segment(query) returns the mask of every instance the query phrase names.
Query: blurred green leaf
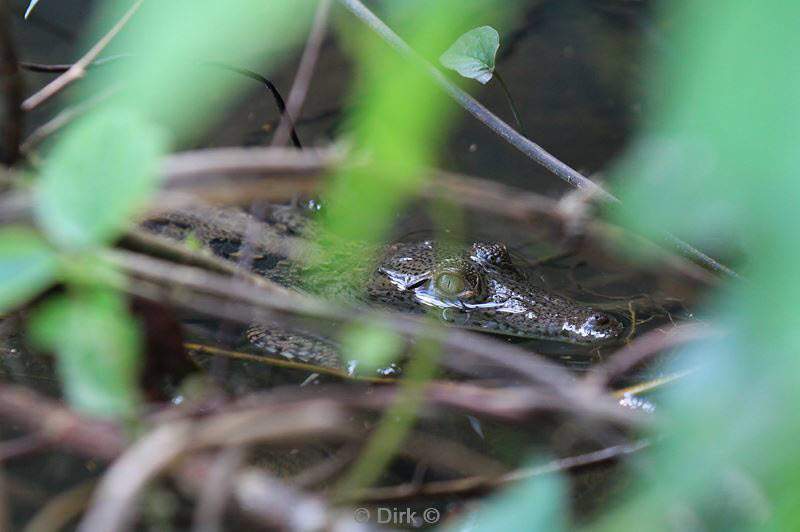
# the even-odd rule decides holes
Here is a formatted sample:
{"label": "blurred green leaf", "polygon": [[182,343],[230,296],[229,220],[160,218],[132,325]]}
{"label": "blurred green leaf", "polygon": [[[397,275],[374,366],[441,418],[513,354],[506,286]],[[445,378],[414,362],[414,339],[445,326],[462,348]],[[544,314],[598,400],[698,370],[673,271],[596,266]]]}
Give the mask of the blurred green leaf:
{"label": "blurred green leaf", "polygon": [[349,328],[344,331],[341,338],[343,353],[347,359],[356,361],[360,370],[368,370],[383,367],[395,360],[403,347],[404,341],[400,336],[393,332],[380,327],[372,326],[361,326],[357,325]]}
{"label": "blurred green leaf", "polygon": [[[393,217],[411,192],[427,178],[424,169],[432,163],[453,107],[444,94],[433,82],[424,68],[386,45],[371,31],[360,26],[347,34],[348,42],[359,62],[362,81],[352,100],[356,103],[348,127],[353,136],[354,152],[368,164],[341,168],[326,185],[324,220],[330,232],[346,240],[377,243],[383,238]],[[406,26],[397,29],[408,37],[408,41],[414,50],[425,56],[433,50],[442,50],[455,36],[456,30],[478,2],[459,2],[448,0],[428,4],[403,20]]]}
{"label": "blurred green leaf", "polygon": [[59,372],[66,397],[73,406],[89,414],[106,417],[126,418],[135,414],[138,401],[137,383],[138,371],[138,356],[141,345],[140,334],[136,325],[127,312],[123,299],[119,293],[102,289],[94,289],[75,293],[68,297],[59,297],[48,300],[37,312],[33,318],[30,327],[31,338],[35,345],[56,353]]}
{"label": "blurred green leaf", "polygon": [[52,247],[37,233],[30,229],[22,227],[7,227],[0,230],[0,312],[4,311],[27,300],[50,285],[56,278],[58,267],[58,257]]}
{"label": "blurred green leaf", "polygon": [[557,474],[549,474],[529,478],[485,501],[481,509],[469,515],[459,523],[446,529],[450,531],[491,532],[498,530],[523,530],[555,532],[566,529],[568,512],[565,504],[566,498],[566,488],[563,477]]}
{"label": "blurred green leaf", "polygon": [[25,12],[24,17],[26,19],[27,19],[29,15],[37,4],[38,4],[39,0],[31,0]]}
{"label": "blurred green leaf", "polygon": [[70,128],[49,156],[43,169],[35,212],[39,222],[55,243],[68,249],[79,249],[94,246],[107,242],[116,236],[130,217],[154,189],[157,183],[158,159],[165,149],[165,138],[161,131],[133,112],[113,107],[96,114]]}
{"label": "blurred green leaf", "polygon": [[727,337],[682,349],[679,363],[702,368],[664,398],[662,414],[672,422],[667,428],[670,436],[652,452],[653,468],[640,476],[626,501],[597,527],[612,530],[635,528],[647,519],[652,528],[756,529],[795,530],[800,524],[795,495],[800,491],[800,459],[796,451],[800,428],[794,421],[800,394],[796,376],[800,375],[800,316],[796,310],[800,287],[796,271],[800,256],[800,242],[792,233],[800,224],[800,167],[796,146],[800,133],[800,71],[796,60],[800,47],[796,23],[800,16],[800,3],[785,2],[766,7],[744,0],[721,2],[690,2],[671,3],[662,14],[672,32],[664,37],[674,46],[671,54],[660,57],[650,85],[652,105],[645,120],[643,132],[616,167],[623,206],[614,209],[615,217],[624,224],[655,236],[665,229],[704,246],[745,247],[748,254],[746,280],[729,284],[712,302],[717,320],[729,332]]}
{"label": "blurred green leaf", "polygon": [[[256,71],[265,75],[293,56],[291,48],[305,39],[316,1],[312,0],[293,0],[289,2],[254,0],[238,0],[234,2],[198,2],[194,0],[171,0],[167,2],[146,2],[106,51],[107,55],[121,54],[129,56],[120,68],[109,67],[93,70],[82,84],[81,93],[84,98],[101,91],[106,87],[122,84],[127,88],[118,95],[121,104],[136,110],[170,132],[177,142],[189,142],[203,132],[209,122],[224,117],[229,103],[242,90],[250,90],[271,102],[266,90],[255,81],[210,65],[210,62],[222,62]],[[88,48],[113,25],[130,4],[127,0],[107,1],[99,5],[92,32],[87,32],[84,46]]]}
{"label": "blurred green leaf", "polygon": [[457,72],[464,77],[476,80],[483,84],[491,80],[494,71],[496,54],[499,47],[499,34],[495,29],[489,26],[482,26],[473,29],[460,36],[439,58],[442,65]]}

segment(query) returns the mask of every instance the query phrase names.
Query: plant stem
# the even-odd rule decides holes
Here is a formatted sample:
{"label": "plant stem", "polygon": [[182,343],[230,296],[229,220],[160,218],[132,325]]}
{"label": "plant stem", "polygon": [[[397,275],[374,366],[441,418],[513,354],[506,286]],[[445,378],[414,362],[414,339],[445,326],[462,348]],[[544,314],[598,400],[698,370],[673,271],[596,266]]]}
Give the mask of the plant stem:
{"label": "plant stem", "polygon": [[498,70],[495,67],[494,72],[494,77],[500,85],[504,93],[509,105],[514,119],[520,132],[523,136],[527,137],[527,133],[526,133],[521,121],[515,104],[508,88],[500,74]]}

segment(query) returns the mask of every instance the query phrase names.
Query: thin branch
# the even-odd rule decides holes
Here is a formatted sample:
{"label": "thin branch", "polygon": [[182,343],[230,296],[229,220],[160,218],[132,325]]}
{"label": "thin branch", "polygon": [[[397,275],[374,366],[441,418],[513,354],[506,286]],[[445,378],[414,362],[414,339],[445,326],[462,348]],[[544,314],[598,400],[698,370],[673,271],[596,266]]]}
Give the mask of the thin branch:
{"label": "thin branch", "polygon": [[[257,81],[266,87],[272,96],[282,118],[286,115],[286,106],[280,93],[271,81],[257,72],[216,61],[204,61],[203,65],[226,70]],[[76,65],[74,64],[46,64],[27,62],[19,62],[19,67],[33,72],[46,73],[66,73]],[[97,67],[118,61],[140,58],[139,54],[118,54],[96,60],[86,65],[86,69]],[[303,148],[292,123],[289,119],[288,125],[294,146],[299,149]]]}
{"label": "thin branch", "polygon": [[212,61],[214,62],[206,62],[205,64],[233,72],[260,82],[265,85],[271,94],[282,117],[288,121],[291,132],[291,138],[294,146],[298,149],[302,149],[302,145],[297,135],[291,119],[286,111],[286,106],[284,100],[275,86],[272,82],[262,75],[250,70],[233,66],[224,63]]}
{"label": "thin branch", "polygon": [[336,147],[324,150],[307,149],[302,151],[280,147],[260,148],[245,148],[233,147],[181,152],[166,156],[162,163],[162,174],[171,182],[188,179],[196,180],[200,177],[222,173],[232,174],[265,172],[289,174],[319,173],[341,161],[344,155],[342,150]]}
{"label": "thin branch", "polygon": [[191,422],[185,421],[168,424],[157,428],[137,441],[119,458],[111,465],[98,485],[91,503],[78,528],[78,532],[90,532],[100,530],[114,532],[126,529],[136,510],[136,501],[144,486],[185,451],[191,440]]}
{"label": "thin branch", "polygon": [[530,158],[543,166],[573,186],[580,188],[588,188],[604,199],[614,201],[618,201],[615,197],[552,155],[537,144],[523,136],[468,94],[449,81],[438,68],[423,59],[404,41],[359,0],[339,0],[342,5],[378,34],[400,53],[423,66],[427,72],[440,87],[472,115]]}
{"label": "thin branch", "polygon": [[3,97],[4,120],[0,127],[0,163],[10,166],[19,158],[19,147],[22,135],[24,115],[20,107],[23,93],[22,77],[19,72],[14,44],[11,32],[11,28],[6,0],[0,0],[0,93]]}
{"label": "thin branch", "polygon": [[68,408],[54,403],[23,387],[14,385],[2,385],[0,389],[0,417],[36,431],[41,437],[54,444],[56,443],[68,450],[75,450],[102,459],[114,458],[125,445],[122,433],[116,425],[94,421],[76,414]]}
{"label": "thin branch", "polygon": [[49,136],[61,129],[88,111],[94,108],[104,101],[108,99],[119,91],[120,86],[113,86],[76,105],[68,107],[61,111],[54,117],[42,125],[36,128],[25,140],[20,147],[20,151],[24,154],[28,155],[38,145]]}
{"label": "thin branch", "polygon": [[49,446],[51,442],[41,434],[35,432],[11,439],[0,442],[0,462],[37,452]]}
{"label": "thin branch", "polygon": [[130,19],[142,5],[143,0],[136,0],[131,7],[106,35],[101,38],[90,50],[66,71],[36,93],[25,100],[22,104],[23,110],[29,111],[35,108],[62,90],[68,85],[84,76],[87,68],[107,46],[125,26]]}
{"label": "thin branch", "polygon": [[386,487],[369,488],[355,493],[348,497],[350,501],[379,503],[421,498],[440,497],[483,493],[501,488],[534,477],[571,470],[620,458],[641,451],[650,445],[650,441],[642,440],[637,442],[612,446],[596,451],[566,458],[557,459],[542,465],[519,470],[497,477],[474,476],[452,480],[431,482],[419,485],[412,483]]}
{"label": "thin branch", "polygon": [[312,25],[288,98],[286,107],[272,140],[271,146],[280,146],[284,145],[289,134],[292,118],[298,119],[318,59],[320,48],[324,39],[331,4],[331,0],[319,0],[316,13]]}
{"label": "thin branch", "polygon": [[594,367],[584,380],[584,384],[591,389],[598,390],[604,389],[613,379],[623,374],[654,356],[667,350],[683,344],[709,338],[720,334],[719,330],[703,325],[682,325],[666,331],[656,329],[638,337],[609,357],[607,361]]}
{"label": "thin branch", "polygon": [[62,530],[83,511],[90,499],[96,483],[94,480],[89,480],[72,487],[50,499],[46,504],[42,506],[26,525],[23,532],[56,532]]}
{"label": "thin branch", "polygon": [[199,494],[193,517],[192,532],[218,532],[222,529],[222,517],[234,486],[233,481],[237,472],[243,464],[245,455],[244,451],[239,447],[234,446],[226,448],[220,451],[208,470],[208,480]]}
{"label": "thin branch", "polygon": [[[400,53],[422,65],[435,82],[467,111],[513,146],[560,178],[576,188],[586,188],[599,198],[618,204],[620,200],[515,130],[472,97],[449,81],[440,70],[420,57],[417,53],[359,0],[339,0],[342,5],[383,38]],[[677,246],[680,251],[686,253],[714,271],[735,277],[739,277],[734,271],[671,234],[666,233],[666,237]]]}
{"label": "thin branch", "polygon": [[495,67],[494,73],[494,77],[500,85],[511,110],[512,114],[521,134],[527,137],[525,129],[522,124],[519,113],[509,90],[498,70]]}

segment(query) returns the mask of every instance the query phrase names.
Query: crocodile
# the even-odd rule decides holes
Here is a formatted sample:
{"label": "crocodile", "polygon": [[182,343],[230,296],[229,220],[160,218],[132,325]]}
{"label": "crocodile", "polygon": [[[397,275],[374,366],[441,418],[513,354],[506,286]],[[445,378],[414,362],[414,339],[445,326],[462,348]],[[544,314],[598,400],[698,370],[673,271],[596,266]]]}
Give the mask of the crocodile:
{"label": "crocodile", "polygon": [[[431,314],[454,326],[505,335],[587,345],[601,344],[620,339],[624,331],[624,324],[613,315],[578,303],[533,284],[512,258],[504,244],[496,242],[475,242],[464,245],[427,240],[391,243],[376,250],[350,244],[326,246],[335,250],[324,261],[309,265],[291,258],[274,244],[282,239],[307,238],[315,231],[313,222],[296,208],[273,205],[264,222],[257,221],[241,210],[200,208],[154,216],[143,223],[146,229],[181,240],[191,236],[210,248],[216,255],[232,260],[241,260],[243,236],[247,232],[253,242],[247,254],[253,271],[289,288],[309,291],[326,298],[355,301],[403,312]],[[336,347],[329,342],[309,335],[255,325],[248,334],[252,344],[267,351],[327,366],[342,366]]]}

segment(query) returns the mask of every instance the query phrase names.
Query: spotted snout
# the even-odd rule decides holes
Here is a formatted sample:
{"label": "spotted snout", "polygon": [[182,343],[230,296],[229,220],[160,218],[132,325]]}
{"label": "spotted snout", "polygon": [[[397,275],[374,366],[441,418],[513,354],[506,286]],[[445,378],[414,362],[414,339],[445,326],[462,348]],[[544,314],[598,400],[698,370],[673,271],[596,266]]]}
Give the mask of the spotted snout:
{"label": "spotted snout", "polygon": [[572,340],[581,343],[590,343],[601,342],[615,339],[621,337],[624,331],[624,325],[620,320],[609,314],[597,311],[592,311],[586,319],[581,323],[563,323],[563,329]]}

